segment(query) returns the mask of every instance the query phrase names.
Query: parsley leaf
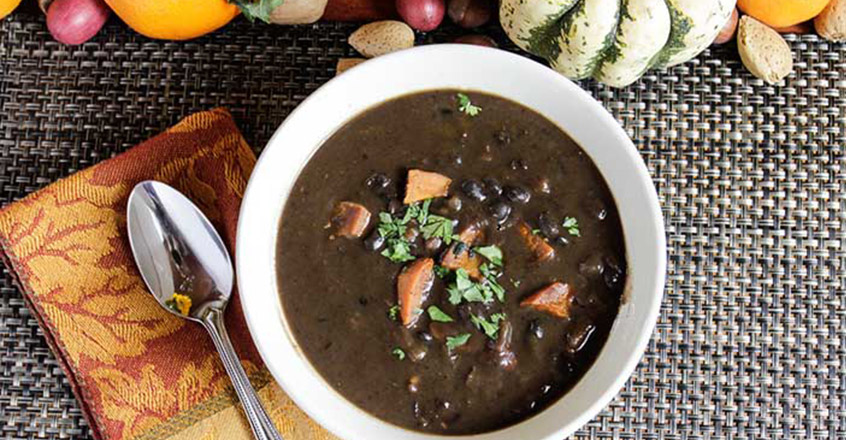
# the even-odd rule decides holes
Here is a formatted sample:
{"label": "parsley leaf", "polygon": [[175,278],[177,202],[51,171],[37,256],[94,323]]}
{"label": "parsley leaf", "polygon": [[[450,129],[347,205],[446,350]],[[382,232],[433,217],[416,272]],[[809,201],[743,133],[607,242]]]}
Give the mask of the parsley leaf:
{"label": "parsley leaf", "polygon": [[388,314],[389,319],[396,321],[398,320],[400,309],[399,305],[394,305],[389,309]]}
{"label": "parsley leaf", "polygon": [[565,217],[564,221],[562,225],[572,237],[573,236],[580,237],[580,231],[578,222],[576,218],[572,217]]}
{"label": "parsley leaf", "polygon": [[481,255],[493,264],[501,267],[503,264],[503,254],[500,248],[494,245],[488,246],[475,248],[475,252]]}
{"label": "parsley leaf", "polygon": [[456,97],[457,97],[459,104],[459,111],[463,112],[472,117],[477,116],[482,110],[482,108],[478,106],[472,104],[470,98],[465,94],[461,93],[457,93]]}
{"label": "parsley leaf", "polygon": [[387,241],[387,246],[381,253],[381,255],[396,263],[401,263],[415,260],[416,258],[410,252],[410,244],[405,240],[398,238],[392,238]]}
{"label": "parsley leaf", "polygon": [[463,345],[467,343],[471,336],[471,333],[464,333],[453,337],[449,335],[446,339],[446,345],[449,350],[454,350],[454,349]]}
{"label": "parsley leaf", "polygon": [[392,353],[397,359],[401,361],[405,359],[406,358],[406,354],[402,349],[397,347],[392,350]]}
{"label": "parsley leaf", "polygon": [[438,237],[442,238],[445,244],[449,245],[453,238],[453,223],[451,219],[435,215],[429,215],[426,222],[420,229],[422,234],[425,239],[429,239],[433,237]]}
{"label": "parsley leaf", "polygon": [[441,310],[441,309],[434,305],[433,305],[428,308],[428,313],[431,319],[432,320],[438,322],[453,322],[454,320],[453,318]]}
{"label": "parsley leaf", "polygon": [[230,3],[236,4],[241,10],[244,16],[252,22],[256,19],[260,19],[266,23],[270,23],[270,15],[275,9],[283,4],[285,0],[230,0]]}
{"label": "parsley leaf", "polygon": [[488,337],[495,340],[499,330],[499,322],[505,319],[505,315],[502,313],[492,314],[489,320],[477,315],[471,315],[471,321],[479,330],[484,332]]}

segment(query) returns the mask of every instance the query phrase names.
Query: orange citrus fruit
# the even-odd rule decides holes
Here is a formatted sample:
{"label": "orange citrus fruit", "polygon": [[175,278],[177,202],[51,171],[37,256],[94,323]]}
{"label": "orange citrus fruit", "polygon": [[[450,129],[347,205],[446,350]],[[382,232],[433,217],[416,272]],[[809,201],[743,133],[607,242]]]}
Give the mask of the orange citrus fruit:
{"label": "orange citrus fruit", "polygon": [[820,13],[831,0],[738,0],[738,7],[745,13],[772,27],[777,28],[792,26],[811,19]]}
{"label": "orange citrus fruit", "polygon": [[7,16],[20,4],[21,0],[0,0],[0,19],[4,18]]}
{"label": "orange citrus fruit", "polygon": [[237,6],[225,0],[105,0],[114,12],[133,29],[143,35],[154,39],[184,40],[198,37],[216,30],[225,25],[235,17],[240,12]]}

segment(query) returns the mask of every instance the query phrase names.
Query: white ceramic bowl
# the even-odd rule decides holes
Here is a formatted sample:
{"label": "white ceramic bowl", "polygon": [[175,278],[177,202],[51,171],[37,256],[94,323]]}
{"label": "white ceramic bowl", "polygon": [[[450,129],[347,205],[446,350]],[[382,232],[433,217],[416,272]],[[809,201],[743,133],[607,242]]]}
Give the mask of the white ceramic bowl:
{"label": "white ceramic bowl", "polygon": [[626,298],[606,343],[592,367],[569,393],[541,413],[516,425],[501,430],[467,437],[476,440],[559,440],[574,432],[606,406],[633,372],[647,344],[657,318],[663,292],[666,263],[665,237],[658,199],[644,163],[629,138],[604,108],[575,84],[532,60],[498,50],[466,45],[434,45],[407,50],[370,60],[328,82],[300,105],[277,130],[261,156],[248,184],[241,211],[237,237],[236,265],[241,298],[251,334],[270,372],[295,403],[325,428],[346,440],[428,440],[451,438],[410,431],[379,420],[356,407],[331,388],[308,362],[290,333],[278,298],[275,265],[277,228],[288,193],[304,165],[319,146],[343,124],[366,109],[397,96],[420,91],[448,88],[485,92],[505,97],[534,109],[567,131],[594,161],[614,195],[623,225],[629,270]]}

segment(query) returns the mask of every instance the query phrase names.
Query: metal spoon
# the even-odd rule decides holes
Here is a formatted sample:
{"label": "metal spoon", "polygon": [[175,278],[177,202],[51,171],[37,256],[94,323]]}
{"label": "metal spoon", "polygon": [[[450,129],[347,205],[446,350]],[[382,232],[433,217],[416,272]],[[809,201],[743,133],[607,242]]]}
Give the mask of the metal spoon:
{"label": "metal spoon", "polygon": [[[244,409],[255,438],[262,440],[282,440],[258,398],[248,379],[232,346],[224,325],[223,314],[230,298],[234,275],[229,255],[221,239],[209,221],[190,200],[173,188],[160,182],[146,181],[138,184],[130,194],[127,209],[127,224],[131,248],[140,272],[149,290],[160,304],[168,311],[183,318],[202,324],[211,336]],[[190,297],[190,304],[184,300]]]}

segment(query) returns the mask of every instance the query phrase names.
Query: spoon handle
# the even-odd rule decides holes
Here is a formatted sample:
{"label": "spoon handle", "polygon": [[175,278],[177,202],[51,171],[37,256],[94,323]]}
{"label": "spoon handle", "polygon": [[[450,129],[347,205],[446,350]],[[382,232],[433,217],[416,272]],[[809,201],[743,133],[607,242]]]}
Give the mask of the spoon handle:
{"label": "spoon handle", "polygon": [[256,440],[283,440],[264,408],[241,365],[240,361],[232,345],[226,330],[222,310],[211,310],[203,319],[203,325],[210,334],[242,405]]}

